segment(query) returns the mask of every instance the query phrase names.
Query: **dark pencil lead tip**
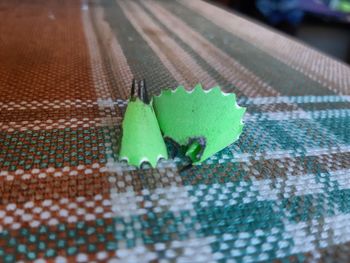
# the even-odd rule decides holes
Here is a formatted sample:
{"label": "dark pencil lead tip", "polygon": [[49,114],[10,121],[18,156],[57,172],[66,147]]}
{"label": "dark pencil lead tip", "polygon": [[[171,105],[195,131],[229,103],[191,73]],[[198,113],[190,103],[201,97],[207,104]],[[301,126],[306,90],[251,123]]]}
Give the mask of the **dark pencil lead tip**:
{"label": "dark pencil lead tip", "polygon": [[149,104],[149,101],[147,89],[145,80],[140,80],[139,82],[138,91],[138,95],[141,101],[142,101],[146,104]]}
{"label": "dark pencil lead tip", "polygon": [[130,99],[135,99],[136,97],[136,92],[137,80],[135,79],[132,80],[132,85],[131,90]]}

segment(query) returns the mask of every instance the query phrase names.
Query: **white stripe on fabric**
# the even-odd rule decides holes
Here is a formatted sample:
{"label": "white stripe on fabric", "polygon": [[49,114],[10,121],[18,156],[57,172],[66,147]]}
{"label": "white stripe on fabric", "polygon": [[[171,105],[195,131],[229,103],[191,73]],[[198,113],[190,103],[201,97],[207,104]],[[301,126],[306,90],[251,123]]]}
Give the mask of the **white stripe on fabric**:
{"label": "white stripe on fabric", "polygon": [[336,96],[330,95],[328,96],[288,96],[268,97],[246,98],[242,98],[238,100],[239,102],[240,103],[250,105],[256,105],[275,104],[284,103],[288,104],[293,103],[297,104],[316,103],[329,103],[346,102],[350,102],[350,96]]}
{"label": "white stripe on fabric", "polygon": [[278,121],[296,119],[310,119],[308,120],[316,119],[337,118],[341,118],[350,117],[350,109],[335,109],[333,110],[329,110],[307,111],[302,110],[290,111],[268,112],[262,112],[250,114],[248,113],[245,114],[244,119],[246,121],[250,121],[254,122],[256,121],[273,120]]}
{"label": "white stripe on fabric", "polygon": [[291,254],[296,253],[304,253],[320,248],[325,248],[331,245],[337,245],[345,243],[350,241],[350,214],[340,214],[333,216],[329,217],[325,217],[323,221],[317,220],[313,220],[306,222],[302,222],[294,224],[292,223],[285,223],[285,230],[288,235],[291,236],[294,242],[294,246],[291,251]]}

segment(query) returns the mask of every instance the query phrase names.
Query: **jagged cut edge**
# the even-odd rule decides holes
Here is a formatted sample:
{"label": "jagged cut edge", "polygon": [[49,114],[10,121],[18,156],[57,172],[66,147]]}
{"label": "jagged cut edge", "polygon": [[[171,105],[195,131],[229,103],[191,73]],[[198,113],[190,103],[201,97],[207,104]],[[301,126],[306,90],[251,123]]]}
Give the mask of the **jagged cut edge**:
{"label": "jagged cut edge", "polygon": [[204,89],[202,85],[199,83],[192,88],[193,89],[188,90],[182,85],[178,86],[174,89],[168,88],[161,90],[160,94],[159,95],[155,95],[153,96],[158,98],[162,96],[163,94],[168,93],[176,93],[178,90],[183,89],[186,93],[190,94],[194,92],[195,89],[199,87],[201,88],[203,92],[207,94],[212,92],[213,90],[218,89],[220,92],[224,97],[233,95],[234,97],[235,105],[234,105],[236,109],[238,109],[245,108],[238,105],[237,102],[236,98],[235,93],[230,93],[224,92],[220,86],[219,85],[211,87],[210,89]]}
{"label": "jagged cut edge", "polygon": [[169,88],[162,90],[161,91],[159,95],[154,95],[154,97],[160,98],[163,94],[168,93],[176,93],[178,90],[183,89],[186,93],[190,94],[198,87],[202,88],[202,91],[207,94],[212,92],[213,90],[218,89],[223,96],[229,96],[233,95],[234,103],[234,108],[238,110],[239,110],[243,109],[244,111],[241,120],[240,124],[244,125],[243,118],[244,113],[245,115],[246,109],[246,108],[239,105],[238,105],[235,93],[229,93],[222,91],[221,87],[219,85],[215,86],[209,89],[204,89],[202,85],[199,83],[198,82],[191,90],[187,90],[183,85],[178,86],[174,89]]}
{"label": "jagged cut edge", "polygon": [[[232,95],[233,97],[235,110],[243,110],[243,113],[241,118],[239,124],[242,128],[241,132],[237,134],[237,136],[233,139],[232,143],[234,143],[239,140],[239,139],[243,132],[243,128],[245,123],[243,117],[246,111],[246,108],[239,105],[238,105],[235,93],[229,93],[222,91],[221,87],[218,85],[213,87],[209,89],[204,89],[202,85],[198,82],[192,89],[188,90],[182,85],[179,86],[174,89],[168,88],[161,91],[159,95],[155,95],[154,97],[160,98],[163,94],[167,93],[171,93],[174,94],[178,92],[178,90],[183,89],[186,93],[191,94],[196,90],[196,88],[200,87],[204,93],[208,94],[215,90],[219,90],[221,94],[225,97],[230,96]],[[168,135],[164,134],[164,136],[171,137]],[[177,142],[175,142],[183,146],[187,145],[180,144]],[[192,139],[193,138],[188,138],[188,141]]]}
{"label": "jagged cut edge", "polygon": [[[137,167],[141,167],[142,164],[146,162],[148,162],[151,166],[151,167],[156,168],[158,166],[158,162],[162,159],[165,159],[166,161],[167,158],[161,154],[159,154],[156,159],[156,163],[155,167],[152,166],[151,162],[148,157],[144,157],[140,158],[139,162],[138,163]],[[129,158],[126,156],[122,156],[118,158],[120,159],[118,160],[122,161],[126,161],[129,165],[133,166],[135,166],[129,163]]]}

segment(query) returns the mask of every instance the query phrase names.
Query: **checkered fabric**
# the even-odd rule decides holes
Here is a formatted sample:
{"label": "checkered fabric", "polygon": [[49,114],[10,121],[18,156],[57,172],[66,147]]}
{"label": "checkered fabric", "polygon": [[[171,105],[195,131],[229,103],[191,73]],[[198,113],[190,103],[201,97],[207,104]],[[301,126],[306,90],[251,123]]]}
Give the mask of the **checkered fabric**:
{"label": "checkered fabric", "polygon": [[[0,6],[0,261],[71,262],[103,261],[116,262],[252,262],[279,260],[285,262],[347,262],[350,257],[350,68],[296,41],[227,11],[198,0],[93,0],[89,1],[55,0],[1,0]],[[156,169],[137,169],[118,161],[118,144],[121,135],[120,126],[133,79],[146,79],[152,95],[158,94],[161,89],[181,85],[192,87],[199,82],[206,87],[220,85],[224,91],[236,93],[240,105],[247,107],[244,130],[239,140],[203,163],[190,169],[182,170],[184,163],[180,156],[160,163]]]}

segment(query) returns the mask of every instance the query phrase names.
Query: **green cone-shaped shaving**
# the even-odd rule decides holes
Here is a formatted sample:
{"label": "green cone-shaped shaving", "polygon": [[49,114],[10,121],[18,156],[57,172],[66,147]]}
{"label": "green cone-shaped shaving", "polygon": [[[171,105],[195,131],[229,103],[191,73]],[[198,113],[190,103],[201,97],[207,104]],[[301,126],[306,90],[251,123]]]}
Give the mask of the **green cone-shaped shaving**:
{"label": "green cone-shaped shaving", "polygon": [[165,90],[158,96],[153,98],[153,106],[158,120],[159,126],[165,136],[170,138],[179,144],[187,146],[186,155],[191,158],[194,163],[199,163],[236,141],[241,133],[243,128],[242,118],[246,108],[239,107],[236,102],[235,94],[229,94],[223,93],[219,87],[215,87],[209,90],[203,90],[201,85],[198,84],[192,91],[187,91],[181,86],[174,90]]}
{"label": "green cone-shaped shaving", "polygon": [[151,105],[145,104],[139,99],[135,99],[134,101],[130,101],[128,104],[122,125],[123,131],[120,153],[120,159],[124,159],[128,161],[128,163],[135,166],[139,166],[144,162],[149,162],[154,167],[156,166],[157,162],[160,158],[168,159],[167,151],[155,114]]}

